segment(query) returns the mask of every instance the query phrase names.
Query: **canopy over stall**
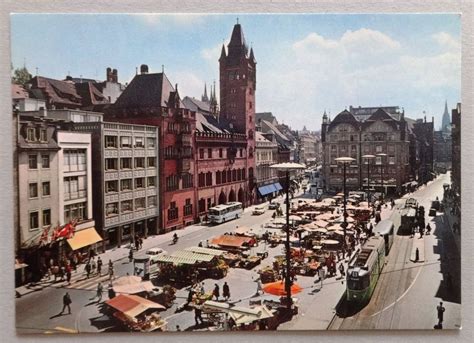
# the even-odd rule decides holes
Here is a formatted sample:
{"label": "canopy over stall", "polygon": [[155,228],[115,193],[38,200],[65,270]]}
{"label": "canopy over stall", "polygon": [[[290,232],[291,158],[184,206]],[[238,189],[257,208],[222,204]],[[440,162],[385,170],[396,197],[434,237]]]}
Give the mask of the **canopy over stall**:
{"label": "canopy over stall", "polygon": [[139,296],[133,295],[121,294],[111,299],[106,301],[106,304],[118,311],[121,312],[130,317],[133,318],[150,309],[154,309],[159,310],[165,309],[165,307],[155,302],[146,299]]}
{"label": "canopy over stall", "polygon": [[219,236],[212,239],[211,244],[220,246],[225,247],[238,248],[242,248],[247,245],[247,246],[251,245],[254,240],[253,238],[249,237],[242,236],[222,235],[223,236]]}
{"label": "canopy over stall", "polygon": [[135,294],[145,292],[151,292],[156,290],[156,287],[149,281],[142,281],[141,277],[128,275],[130,276],[123,276],[117,279],[112,283],[113,289],[116,293],[127,294]]}
{"label": "canopy over stall", "polygon": [[95,229],[92,227],[90,228],[75,232],[73,237],[67,240],[68,243],[73,251],[80,249],[98,242],[102,241],[102,239]]}
{"label": "canopy over stall", "polygon": [[200,254],[204,254],[216,256],[220,256],[225,253],[225,251],[216,249],[200,247],[188,247],[190,248],[186,248],[183,250]]}

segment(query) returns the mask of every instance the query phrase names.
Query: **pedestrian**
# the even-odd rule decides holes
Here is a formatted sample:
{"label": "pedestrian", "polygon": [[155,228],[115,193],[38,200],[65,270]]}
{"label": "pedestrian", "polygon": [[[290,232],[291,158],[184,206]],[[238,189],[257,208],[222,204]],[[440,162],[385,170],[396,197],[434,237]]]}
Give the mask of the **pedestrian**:
{"label": "pedestrian", "polygon": [[113,267],[113,262],[111,260],[110,258],[108,262],[109,268],[112,267]]}
{"label": "pedestrian", "polygon": [[66,280],[68,285],[72,284],[71,283],[71,276],[72,278],[71,270],[71,266],[68,266],[66,269]]}
{"label": "pedestrian", "polygon": [[85,270],[87,279],[89,278],[91,271],[91,266],[89,261],[88,261],[85,266]]}
{"label": "pedestrian", "polygon": [[113,289],[112,284],[109,284],[108,292],[108,296],[110,300],[111,299],[115,297],[116,295],[115,291]]}
{"label": "pedestrian", "polygon": [[192,302],[194,294],[195,294],[195,292],[193,288],[190,288],[189,292],[188,293],[187,302],[188,304]]}
{"label": "pedestrian", "polygon": [[345,276],[345,271],[344,264],[342,263],[340,263],[339,267],[339,271],[341,275],[341,276],[342,281]]}
{"label": "pedestrian", "polygon": [[230,297],[230,289],[226,281],[223,286],[223,294],[224,300],[226,300],[227,301]]}
{"label": "pedestrian", "polygon": [[109,265],[109,270],[108,272],[109,276],[109,280],[113,280],[114,276],[114,269],[113,265],[111,265],[113,266]]}
{"label": "pedestrian", "polygon": [[203,245],[201,240],[198,244],[198,247],[202,247]]}
{"label": "pedestrian", "polygon": [[91,273],[94,274],[95,274],[96,268],[96,262],[94,256],[91,261]]}
{"label": "pedestrian", "polygon": [[130,264],[133,260],[133,250],[134,249],[130,248],[128,257],[129,259]]}
{"label": "pedestrian", "polygon": [[220,300],[218,299],[220,295],[220,292],[218,284],[215,284],[214,290],[213,291],[213,295],[216,299],[216,301]]}
{"label": "pedestrian", "polygon": [[101,275],[101,271],[103,262],[102,261],[100,257],[98,257],[97,264],[97,272],[100,277]]}
{"label": "pedestrian", "polygon": [[71,298],[68,292],[66,292],[66,293],[63,297],[63,308],[60,314],[64,313],[64,311],[67,307],[68,311],[68,314],[71,314],[71,308],[70,306],[72,302]]}
{"label": "pedestrian", "polygon": [[103,287],[101,282],[99,282],[97,287],[97,291],[95,299],[96,298],[98,298],[97,303],[99,303],[102,299]]}
{"label": "pedestrian", "polygon": [[410,238],[413,238],[415,233],[415,229],[412,225],[411,229],[411,233]]}
{"label": "pedestrian", "polygon": [[419,248],[416,248],[415,255],[415,262],[418,262],[419,260]]}
{"label": "pedestrian", "polygon": [[195,322],[196,326],[199,325],[199,321],[202,325],[203,324],[202,311],[201,306],[199,305],[195,305]]}
{"label": "pedestrian", "polygon": [[176,331],[178,332],[182,331],[181,330],[179,325],[176,325]]}
{"label": "pedestrian", "polygon": [[260,292],[263,292],[263,288],[262,283],[260,278],[259,278],[256,280],[257,284],[256,296],[260,295]]}
{"label": "pedestrian", "polygon": [[139,237],[139,247],[141,250],[143,245],[143,241],[142,237]]}
{"label": "pedestrian", "polygon": [[420,238],[423,238],[424,232],[424,228],[422,225],[419,230],[420,234]]}
{"label": "pedestrian", "polygon": [[429,235],[430,235],[431,229],[431,225],[430,227],[429,222],[426,226],[426,234]]}
{"label": "pedestrian", "polygon": [[444,302],[440,302],[440,303],[437,307],[438,326],[438,327],[442,328],[442,323],[444,319],[445,306],[444,308],[443,303]]}

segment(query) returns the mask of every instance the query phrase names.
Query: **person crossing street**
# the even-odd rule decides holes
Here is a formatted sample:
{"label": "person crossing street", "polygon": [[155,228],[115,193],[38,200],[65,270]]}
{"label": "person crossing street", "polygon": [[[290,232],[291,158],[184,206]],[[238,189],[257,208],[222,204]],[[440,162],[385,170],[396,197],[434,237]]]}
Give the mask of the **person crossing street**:
{"label": "person crossing street", "polygon": [[66,308],[68,309],[68,314],[71,314],[71,308],[70,306],[72,302],[71,298],[68,292],[66,292],[66,293],[63,297],[63,307],[61,312],[59,313],[62,314],[63,314]]}

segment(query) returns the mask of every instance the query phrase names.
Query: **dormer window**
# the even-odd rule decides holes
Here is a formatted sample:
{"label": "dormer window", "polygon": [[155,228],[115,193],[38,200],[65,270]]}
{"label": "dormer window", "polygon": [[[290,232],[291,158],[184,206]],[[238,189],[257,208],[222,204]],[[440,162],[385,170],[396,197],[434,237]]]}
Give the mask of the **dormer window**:
{"label": "dormer window", "polygon": [[36,136],[35,129],[33,128],[28,128],[27,131],[27,140],[30,141],[36,141]]}
{"label": "dormer window", "polygon": [[47,142],[47,130],[45,129],[40,129],[40,141],[45,142]]}

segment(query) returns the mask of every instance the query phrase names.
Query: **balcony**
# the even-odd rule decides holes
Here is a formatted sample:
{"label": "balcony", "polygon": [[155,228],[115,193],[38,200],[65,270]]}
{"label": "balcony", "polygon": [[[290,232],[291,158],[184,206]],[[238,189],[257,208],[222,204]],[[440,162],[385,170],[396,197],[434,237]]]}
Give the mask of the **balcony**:
{"label": "balcony", "polygon": [[192,137],[191,133],[181,133],[178,135],[177,142],[177,143],[183,146],[192,146]]}
{"label": "balcony", "polygon": [[177,161],[178,172],[182,173],[185,172],[189,172],[191,168],[191,159],[187,158],[182,158]]}

